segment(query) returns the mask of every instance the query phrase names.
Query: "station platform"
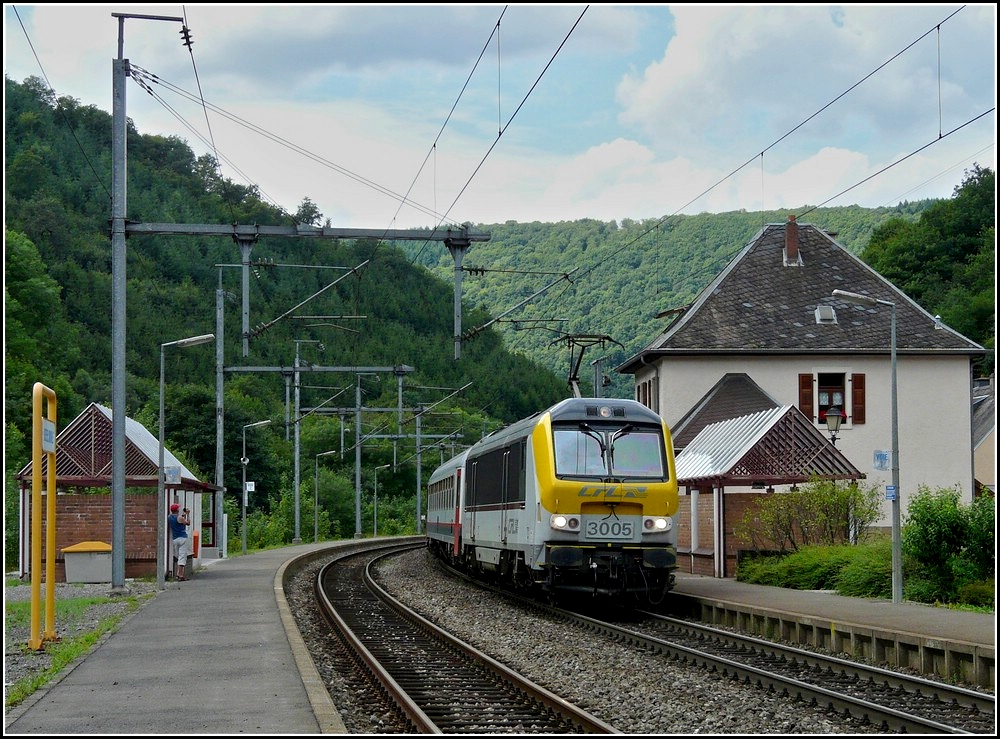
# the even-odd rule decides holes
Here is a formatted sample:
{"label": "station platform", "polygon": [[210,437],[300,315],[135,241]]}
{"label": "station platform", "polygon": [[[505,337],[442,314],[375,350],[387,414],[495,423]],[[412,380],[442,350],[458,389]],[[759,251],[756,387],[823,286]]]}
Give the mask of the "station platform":
{"label": "station platform", "polygon": [[[188,583],[167,582],[164,590],[129,618],[89,654],[63,672],[60,678],[5,715],[5,734],[172,734],[263,734],[282,735],[347,732],[306,649],[284,597],[281,583],[286,563],[299,556],[337,543],[292,546],[207,562]],[[839,633],[846,628],[918,636],[926,642],[971,644],[992,665],[996,625],[993,614],[965,613],[908,603],[902,604],[744,584],[731,580],[679,574],[675,593],[704,612],[756,614],[756,618],[810,619]]]}
{"label": "station platform", "polygon": [[285,564],[299,555],[334,544],[325,542],[256,552],[243,556],[204,561],[195,575],[186,582],[169,582],[152,600],[125,620],[119,628],[85,657],[63,672],[60,678],[5,715],[5,734],[44,734],[64,736],[78,734],[156,734],[175,735],[347,733],[303,642],[283,593],[281,582]]}
{"label": "station platform", "polygon": [[745,583],[731,579],[677,573],[675,586],[670,595],[677,601],[672,608],[706,623],[731,627],[772,639],[815,647],[895,668],[910,668],[943,680],[959,680],[991,691],[995,690],[995,647],[997,624],[995,614],[961,611],[912,602],[894,603],[890,600],[841,596],[829,591],[806,591]]}

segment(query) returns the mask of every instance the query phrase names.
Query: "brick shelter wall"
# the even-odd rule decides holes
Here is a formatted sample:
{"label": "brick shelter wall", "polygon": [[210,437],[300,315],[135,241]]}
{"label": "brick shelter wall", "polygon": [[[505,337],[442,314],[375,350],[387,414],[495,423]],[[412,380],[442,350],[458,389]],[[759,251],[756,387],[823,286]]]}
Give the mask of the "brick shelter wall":
{"label": "brick shelter wall", "polygon": [[697,522],[698,526],[698,547],[692,552],[692,521],[691,508],[693,495],[680,495],[677,519],[678,529],[677,536],[678,564],[681,571],[693,574],[712,576],[714,572],[714,531],[715,523],[714,516],[713,493],[711,489],[700,491],[698,498]]}
{"label": "brick shelter wall", "polygon": [[[98,541],[112,545],[112,496],[110,492],[91,494],[60,494],[56,496],[56,582],[65,582],[64,548],[87,541]],[[157,499],[155,493],[146,495],[125,495],[125,579],[156,575]],[[47,494],[41,496],[42,516],[42,576],[44,580],[46,568],[46,540]],[[30,516],[31,496],[28,494],[26,515]]]}
{"label": "brick shelter wall", "polygon": [[[714,576],[715,543],[714,538],[715,522],[712,490],[699,492],[697,517],[698,525],[698,546],[695,551],[691,550],[691,532],[692,520],[691,511],[692,495],[680,495],[679,508],[676,520],[678,527],[677,537],[678,563],[681,571],[704,576]],[[725,539],[725,552],[724,577],[735,577],[738,553],[750,546],[734,532],[747,511],[763,493],[751,492],[729,493],[723,494]]]}
{"label": "brick shelter wall", "polygon": [[742,539],[736,532],[746,513],[765,493],[761,492],[742,492],[725,494],[726,522],[726,548],[725,555],[727,576],[736,576],[737,562],[740,551],[748,548],[750,544]]}
{"label": "brick shelter wall", "polygon": [[682,494],[679,498],[678,512],[675,517],[675,522],[677,526],[677,539],[676,544],[678,552],[689,552],[691,544],[691,515],[690,511],[691,497]]}

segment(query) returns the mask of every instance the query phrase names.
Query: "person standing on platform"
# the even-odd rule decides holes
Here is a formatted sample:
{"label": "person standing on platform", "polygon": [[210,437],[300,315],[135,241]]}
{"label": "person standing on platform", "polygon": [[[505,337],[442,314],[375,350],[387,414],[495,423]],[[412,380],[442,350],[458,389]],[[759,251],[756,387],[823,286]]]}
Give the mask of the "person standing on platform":
{"label": "person standing on platform", "polygon": [[189,509],[185,508],[179,515],[180,505],[175,503],[170,506],[171,513],[168,518],[168,522],[171,535],[172,550],[175,563],[175,577],[177,581],[186,581],[185,570],[189,549],[189,540],[187,528],[190,524]]}

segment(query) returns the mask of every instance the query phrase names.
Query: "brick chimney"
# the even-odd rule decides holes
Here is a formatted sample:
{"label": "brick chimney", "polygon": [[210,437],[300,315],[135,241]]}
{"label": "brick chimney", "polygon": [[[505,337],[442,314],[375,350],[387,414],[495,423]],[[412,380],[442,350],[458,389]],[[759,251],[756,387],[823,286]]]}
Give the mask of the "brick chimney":
{"label": "brick chimney", "polygon": [[798,229],[795,215],[789,215],[788,220],[786,224],[785,235],[784,261],[786,265],[796,265],[800,264],[800,260],[798,250]]}

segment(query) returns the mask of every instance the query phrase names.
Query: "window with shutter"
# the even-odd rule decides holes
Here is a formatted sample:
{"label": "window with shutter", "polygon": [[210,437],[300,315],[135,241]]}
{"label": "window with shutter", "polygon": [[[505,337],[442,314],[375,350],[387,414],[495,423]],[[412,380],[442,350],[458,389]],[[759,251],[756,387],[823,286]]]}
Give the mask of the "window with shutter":
{"label": "window with shutter", "polygon": [[815,421],[813,402],[813,374],[799,374],[799,408],[806,416]]}
{"label": "window with shutter", "polygon": [[865,374],[851,374],[851,424],[865,424]]}
{"label": "window with shutter", "polygon": [[845,421],[851,425],[864,424],[866,419],[866,398],[865,375],[860,373],[849,375],[849,394],[847,385],[848,375],[839,373],[798,374],[798,408],[819,425],[825,423],[826,411],[833,407],[839,408],[845,415]]}
{"label": "window with shutter", "polygon": [[818,373],[817,378],[817,407],[819,423],[825,423],[826,413],[830,408],[836,407],[847,417],[848,409],[846,405],[846,375],[841,373]]}

